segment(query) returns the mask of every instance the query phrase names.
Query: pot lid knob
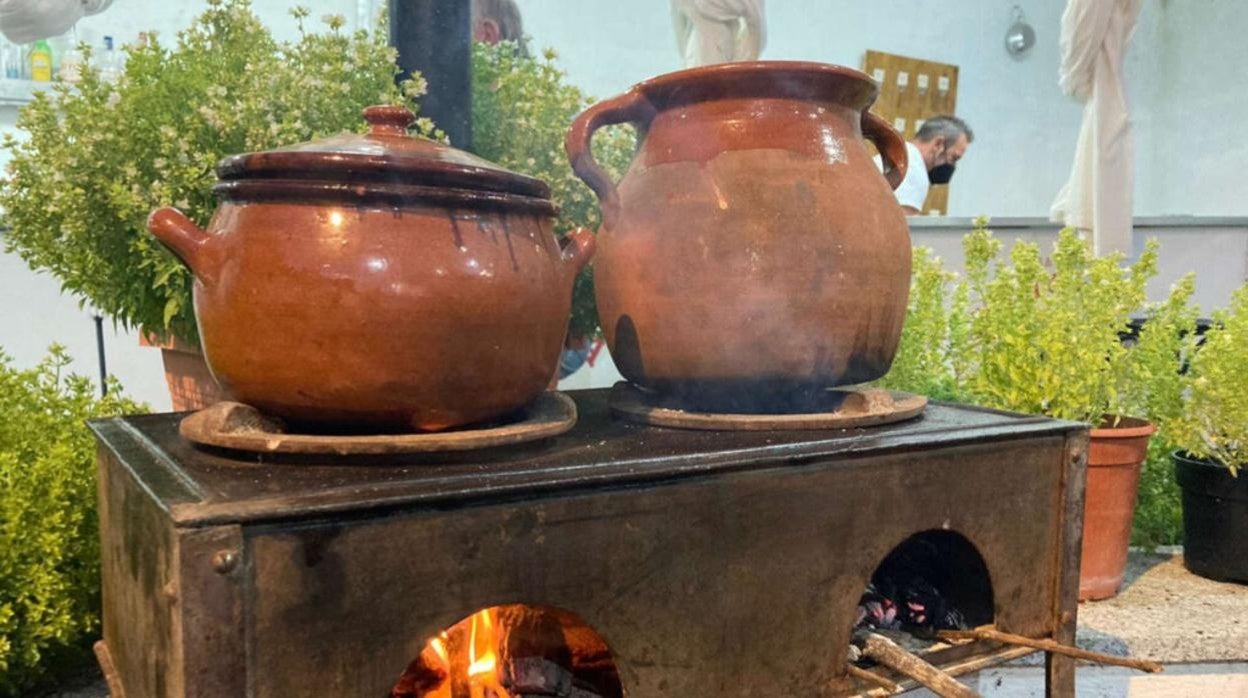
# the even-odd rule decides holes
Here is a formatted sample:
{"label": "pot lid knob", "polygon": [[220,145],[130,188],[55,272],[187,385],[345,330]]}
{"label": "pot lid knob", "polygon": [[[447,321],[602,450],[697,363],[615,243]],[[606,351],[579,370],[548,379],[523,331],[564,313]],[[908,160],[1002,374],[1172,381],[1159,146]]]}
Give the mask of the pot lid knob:
{"label": "pot lid knob", "polygon": [[369,135],[376,136],[406,136],[410,126],[415,120],[415,115],[407,108],[402,106],[381,105],[368,107],[363,110],[364,119],[371,125]]}

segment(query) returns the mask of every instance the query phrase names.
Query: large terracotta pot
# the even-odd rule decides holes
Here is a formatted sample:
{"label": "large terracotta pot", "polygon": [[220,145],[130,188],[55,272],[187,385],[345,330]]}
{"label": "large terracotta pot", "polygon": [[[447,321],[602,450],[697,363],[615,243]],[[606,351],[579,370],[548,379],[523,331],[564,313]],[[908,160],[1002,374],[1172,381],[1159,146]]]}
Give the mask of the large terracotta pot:
{"label": "large terracotta pot", "polygon": [[1126,565],[1141,466],[1146,455],[1149,441],[1157,427],[1145,420],[1123,417],[1115,425],[1091,429],[1088,456],[1079,595],[1079,600],[1098,600],[1115,596],[1121,587]]}
{"label": "large terracotta pot", "polygon": [[212,376],[202,353],[197,346],[182,341],[173,336],[164,340],[140,334],[139,345],[160,349],[172,407],[175,412],[199,410],[228,398]]}
{"label": "large terracotta pot", "polygon": [[[888,371],[899,340],[910,283],[911,248],[906,220],[891,190],[902,180],[907,165],[904,141],[885,121],[867,112],[879,90],[864,73],[838,66],[795,62],[752,62],[696,68],[654,78],[579,115],[567,136],[566,148],[574,169],[599,196],[603,217],[595,263],[596,301],[611,354],[622,374],[634,383],[667,392],[748,394],[769,388],[790,390],[875,380]],[[593,158],[589,143],[596,129],[623,121],[636,125],[641,138],[636,158],[617,186]],[[863,143],[864,136],[876,144],[886,164],[883,176]]]}
{"label": "large terracotta pot", "polygon": [[544,390],[558,358],[569,315],[572,281],[592,252],[594,239],[586,230],[572,234],[569,249],[561,251],[551,231],[554,209],[545,183],[507,171],[477,157],[405,133],[413,114],[398,107],[372,107],[364,112],[372,127],[367,135],[348,134],[275,151],[235,156],[220,164],[219,207],[205,232],[172,208],[155,211],[149,219],[149,229],[193,270],[195,310],[205,357],[214,376],[235,399],[294,422],[340,428],[436,430],[495,418],[525,405]]}

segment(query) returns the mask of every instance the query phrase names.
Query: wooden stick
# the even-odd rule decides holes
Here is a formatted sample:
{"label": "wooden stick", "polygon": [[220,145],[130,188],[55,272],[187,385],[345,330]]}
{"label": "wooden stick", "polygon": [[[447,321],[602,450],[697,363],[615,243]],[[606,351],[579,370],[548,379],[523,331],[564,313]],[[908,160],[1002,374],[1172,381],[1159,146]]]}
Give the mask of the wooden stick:
{"label": "wooden stick", "polygon": [[1102,664],[1121,666],[1152,673],[1160,672],[1164,669],[1161,664],[1152,661],[1115,656],[1086,650],[1062,644],[1049,639],[1035,639],[1003,632],[992,628],[979,628],[972,630],[946,630],[938,631],[937,636],[946,640],[969,640],[980,639],[997,641],[1002,643],[1029,647]]}
{"label": "wooden stick", "polygon": [[979,694],[943,671],[904,649],[884,636],[874,633],[866,633],[863,651],[865,655],[893,669],[909,676],[943,698],[979,698]]}
{"label": "wooden stick", "polygon": [[863,680],[874,683],[891,693],[899,693],[903,690],[900,685],[876,673],[859,667],[853,664],[847,664],[847,670],[850,675]]}
{"label": "wooden stick", "polygon": [[120,682],[120,678],[113,662],[108,648],[104,640],[99,640],[92,646],[95,653],[110,695],[114,698],[124,698],[124,691]]}

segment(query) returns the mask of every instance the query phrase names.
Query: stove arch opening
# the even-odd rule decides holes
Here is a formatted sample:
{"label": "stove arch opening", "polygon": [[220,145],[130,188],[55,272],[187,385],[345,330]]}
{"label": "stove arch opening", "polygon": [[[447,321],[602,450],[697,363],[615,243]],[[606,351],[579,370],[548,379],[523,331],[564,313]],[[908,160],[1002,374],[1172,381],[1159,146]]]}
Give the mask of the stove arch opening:
{"label": "stove arch opening", "polygon": [[995,615],[995,604],[991,578],[984,559],[971,541],[957,531],[934,529],[913,534],[894,547],[882,560],[873,573],[859,603],[854,630],[880,630],[901,631],[923,638],[931,637],[936,630],[972,627],[992,623]]}
{"label": "stove arch opening", "polygon": [[569,698],[621,698],[625,695],[610,648],[600,634],[574,613],[551,606],[519,604],[508,604],[479,609],[428,640],[422,650],[410,663],[389,694],[390,698],[508,698],[531,695],[565,696]]}

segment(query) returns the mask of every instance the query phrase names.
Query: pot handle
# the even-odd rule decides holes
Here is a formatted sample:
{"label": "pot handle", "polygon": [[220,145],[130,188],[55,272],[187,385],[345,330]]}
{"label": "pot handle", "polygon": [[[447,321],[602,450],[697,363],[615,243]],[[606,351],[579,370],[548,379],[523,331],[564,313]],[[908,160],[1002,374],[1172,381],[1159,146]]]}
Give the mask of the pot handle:
{"label": "pot handle", "polygon": [[148,216],[147,225],[150,232],[202,281],[206,279],[211,273],[206,247],[213,237],[201,229],[177,209],[170,207],[164,207],[154,211]]}
{"label": "pot handle", "polygon": [[585,228],[577,228],[566,235],[563,241],[561,253],[563,272],[565,276],[565,283],[569,289],[577,275],[586,265],[590,261],[596,246],[596,236],[589,230]]}
{"label": "pot handle", "polygon": [[883,175],[893,190],[897,189],[904,179],[908,168],[908,157],[906,145],[900,134],[883,118],[871,112],[863,112],[862,127],[863,136],[874,143],[879,151],[884,165]]}
{"label": "pot handle", "polygon": [[615,124],[646,121],[653,115],[653,108],[640,92],[630,91],[616,97],[594,105],[579,115],[574,121],[565,138],[565,150],[574,171],[599,197],[604,227],[611,227],[618,212],[619,200],[615,184],[608,173],[594,158],[591,145],[593,134],[602,127]]}

